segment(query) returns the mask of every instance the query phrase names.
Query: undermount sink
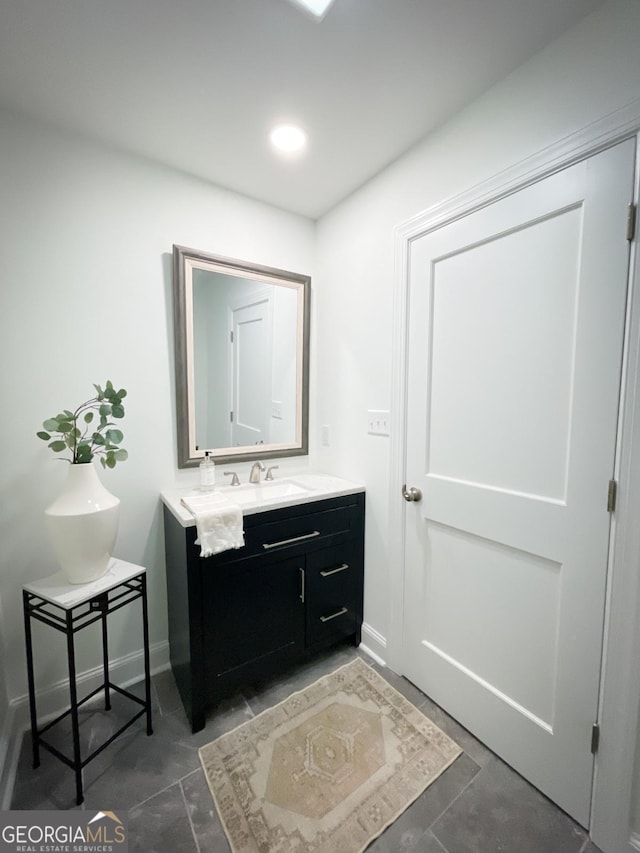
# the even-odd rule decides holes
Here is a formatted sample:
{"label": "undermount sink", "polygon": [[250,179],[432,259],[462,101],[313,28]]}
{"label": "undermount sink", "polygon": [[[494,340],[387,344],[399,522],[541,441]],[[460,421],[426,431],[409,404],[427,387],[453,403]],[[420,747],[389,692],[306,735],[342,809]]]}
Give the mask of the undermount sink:
{"label": "undermount sink", "polygon": [[270,481],[257,484],[245,484],[238,486],[227,485],[216,488],[216,492],[222,494],[231,502],[242,506],[267,504],[280,499],[304,495],[309,490],[297,483],[289,480]]}

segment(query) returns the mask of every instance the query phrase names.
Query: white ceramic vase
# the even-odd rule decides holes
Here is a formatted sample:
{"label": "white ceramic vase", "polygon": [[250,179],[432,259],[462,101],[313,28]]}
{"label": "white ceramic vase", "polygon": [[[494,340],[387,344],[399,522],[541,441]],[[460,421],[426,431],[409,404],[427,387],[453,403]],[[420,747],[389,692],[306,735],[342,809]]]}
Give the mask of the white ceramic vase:
{"label": "white ceramic vase", "polygon": [[54,553],[70,584],[86,583],[99,578],[106,573],[117,533],[119,505],[120,501],[105,488],[99,478],[94,463],[70,464],[67,477],[60,495],[45,511],[46,522]]}

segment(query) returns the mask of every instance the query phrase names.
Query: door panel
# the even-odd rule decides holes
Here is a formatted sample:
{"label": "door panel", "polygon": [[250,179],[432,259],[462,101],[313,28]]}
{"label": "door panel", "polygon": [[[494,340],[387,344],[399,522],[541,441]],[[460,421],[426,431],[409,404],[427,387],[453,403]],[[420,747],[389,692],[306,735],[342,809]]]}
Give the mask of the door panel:
{"label": "door panel", "polygon": [[629,140],[413,241],[410,258],[407,435],[407,484],[422,489],[423,501],[406,506],[404,673],[582,824],[588,825],[593,759],[590,750],[591,727],[596,720],[610,518],[606,505],[608,481],[613,474],[628,262],[625,220],[632,187],[635,146]]}
{"label": "door panel", "polygon": [[[432,332],[428,356],[431,366],[431,383],[427,463],[429,474],[558,499],[565,498],[572,369],[575,346],[575,321],[578,290],[579,254],[575,251],[580,229],[580,209],[572,209],[506,232],[432,262]],[[474,419],[470,430],[469,415]]]}
{"label": "door panel", "polygon": [[204,660],[206,680],[211,683],[235,670],[295,647],[301,648],[304,644],[304,627],[305,609],[301,597],[301,573],[304,568],[304,557],[268,562],[261,556],[229,563],[225,566],[202,572],[204,642],[205,648],[211,650]]}
{"label": "door panel", "polygon": [[[510,704],[517,706],[547,729],[552,729],[556,672],[561,568],[558,563],[453,528],[427,522],[427,537],[431,550],[430,559],[431,569],[426,578],[424,593],[425,642],[430,650],[443,657]],[[451,620],[447,611],[438,604],[443,601],[457,601],[456,621]],[[459,629],[461,621],[466,626],[463,634]],[[514,659],[518,661],[518,667],[511,666]]]}

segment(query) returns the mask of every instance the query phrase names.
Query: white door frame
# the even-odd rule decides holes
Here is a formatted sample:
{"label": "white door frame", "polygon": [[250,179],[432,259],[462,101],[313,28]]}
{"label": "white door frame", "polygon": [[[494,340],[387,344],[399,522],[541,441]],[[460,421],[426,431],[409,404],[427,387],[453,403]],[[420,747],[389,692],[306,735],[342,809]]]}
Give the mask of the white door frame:
{"label": "white door frame", "polygon": [[[597,757],[590,832],[594,841],[606,853],[625,853],[640,849],[630,844],[631,799],[640,704],[640,673],[635,681],[627,676],[636,669],[640,653],[640,524],[640,421],[640,239],[633,241],[622,382],[622,415],[619,422],[616,466],[619,482],[618,502],[612,527],[599,719],[602,735]],[[396,671],[402,673],[401,653],[403,630],[404,566],[404,517],[406,504],[401,497],[401,487],[405,481],[406,439],[407,320],[410,243],[419,237],[618,142],[640,133],[640,98],[624,108],[524,160],[467,191],[429,209],[398,226],[395,235],[395,254],[392,375],[398,379],[393,383],[392,400],[389,536],[390,594],[390,616],[387,643],[387,664]],[[639,196],[638,159],[640,153],[636,147],[636,183],[633,194],[637,205]]]}

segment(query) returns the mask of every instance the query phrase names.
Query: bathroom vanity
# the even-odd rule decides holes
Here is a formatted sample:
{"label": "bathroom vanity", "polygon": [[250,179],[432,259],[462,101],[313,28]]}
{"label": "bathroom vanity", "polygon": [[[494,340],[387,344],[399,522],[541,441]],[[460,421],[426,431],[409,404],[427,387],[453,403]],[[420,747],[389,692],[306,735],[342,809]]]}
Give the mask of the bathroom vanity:
{"label": "bathroom vanity", "polygon": [[268,677],[343,639],[360,644],[363,606],[364,528],[364,488],[336,477],[308,474],[270,482],[215,489],[242,508],[245,546],[201,559],[194,518],[179,500],[188,495],[184,489],[163,493],[171,666],[193,733],[204,727],[207,707],[245,685]]}

